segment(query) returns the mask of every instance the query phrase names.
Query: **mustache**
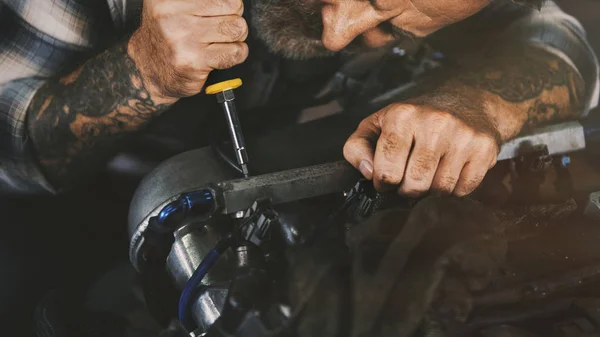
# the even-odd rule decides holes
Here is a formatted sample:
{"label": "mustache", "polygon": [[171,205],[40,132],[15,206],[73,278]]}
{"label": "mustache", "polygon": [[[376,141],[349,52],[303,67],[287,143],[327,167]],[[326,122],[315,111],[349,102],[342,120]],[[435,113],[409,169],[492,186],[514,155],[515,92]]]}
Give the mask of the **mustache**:
{"label": "mustache", "polygon": [[[258,36],[268,47],[271,51],[290,59],[302,60],[332,56],[336,53],[327,49],[322,43],[323,25],[321,13],[322,4],[321,0],[254,0],[252,4],[251,12],[252,18],[251,23]],[[380,24],[381,29],[390,34],[397,40],[409,39],[414,41],[421,40],[413,34],[395,26],[387,22]],[[374,49],[365,44],[360,35],[341,51],[342,54],[354,54]]]}
{"label": "mustache", "polygon": [[323,44],[321,38],[323,30],[321,15],[321,1],[313,0],[306,1],[298,0],[261,0],[252,2],[252,26],[257,31],[259,38],[265,42],[272,52],[280,53],[285,57],[293,59],[306,59],[334,55]]}

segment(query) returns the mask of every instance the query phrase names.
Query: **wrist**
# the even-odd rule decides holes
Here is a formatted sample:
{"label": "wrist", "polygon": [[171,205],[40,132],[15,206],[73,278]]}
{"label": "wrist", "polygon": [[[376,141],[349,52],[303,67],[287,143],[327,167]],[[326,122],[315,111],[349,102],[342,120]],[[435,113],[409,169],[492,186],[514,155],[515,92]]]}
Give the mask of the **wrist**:
{"label": "wrist", "polygon": [[141,74],[143,85],[155,104],[160,105],[171,105],[177,102],[179,98],[168,95],[164,89],[160,76],[156,75],[156,71],[153,71],[153,60],[145,56],[146,54],[143,40],[149,41],[144,38],[144,34],[138,29],[127,42],[126,50],[128,55],[135,64]]}
{"label": "wrist", "polygon": [[523,108],[505,101],[494,95],[484,92],[482,93],[483,109],[485,114],[495,126],[503,142],[508,141],[517,136],[523,129],[528,119],[522,114]]}
{"label": "wrist", "polygon": [[413,99],[408,102],[413,104],[427,106],[436,110],[450,114],[460,120],[475,131],[485,134],[494,139],[499,147],[507,140],[501,126],[502,120],[496,117],[493,105],[488,104],[484,97],[477,90],[458,83],[449,82],[444,84],[432,91]]}

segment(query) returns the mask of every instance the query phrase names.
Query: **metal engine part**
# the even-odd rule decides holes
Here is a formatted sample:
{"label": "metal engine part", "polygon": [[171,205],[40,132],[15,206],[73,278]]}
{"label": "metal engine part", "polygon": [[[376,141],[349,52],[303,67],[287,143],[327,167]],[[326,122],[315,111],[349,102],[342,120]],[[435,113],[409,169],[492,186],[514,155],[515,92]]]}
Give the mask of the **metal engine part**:
{"label": "metal engine part", "polygon": [[[219,235],[213,227],[209,225],[199,226],[195,224],[188,224],[174,231],[174,239],[171,251],[166,260],[166,268],[178,289],[182,290],[202,260],[220,239]],[[206,329],[218,319],[226,299],[231,275],[231,254],[224,254],[201,282],[206,288],[192,305],[192,312],[194,320],[201,329]]]}

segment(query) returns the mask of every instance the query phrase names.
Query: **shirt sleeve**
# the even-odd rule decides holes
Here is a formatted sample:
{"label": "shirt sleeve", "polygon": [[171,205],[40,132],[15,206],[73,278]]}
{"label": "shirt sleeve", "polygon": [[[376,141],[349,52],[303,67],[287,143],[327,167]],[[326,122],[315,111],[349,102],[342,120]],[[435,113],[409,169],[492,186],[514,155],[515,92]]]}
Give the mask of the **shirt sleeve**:
{"label": "shirt sleeve", "polygon": [[585,100],[586,104],[582,117],[586,116],[590,110],[598,105],[600,90],[600,77],[598,60],[587,39],[585,30],[577,20],[563,11],[552,1],[547,1],[540,10],[525,7],[507,2],[490,6],[471,18],[444,31],[440,31],[434,39],[434,43],[438,43],[442,49],[450,55],[457,57],[463,52],[468,51],[475,46],[494,44],[496,46],[509,46],[516,43],[536,46],[544,49],[560,57],[577,70],[585,82],[586,86]]}
{"label": "shirt sleeve", "polygon": [[81,7],[77,1],[17,0],[0,0],[0,194],[39,194],[55,192],[44,176],[37,162],[28,136],[26,124],[28,107],[37,90],[50,78],[74,69],[93,50],[94,40],[90,25],[94,20],[87,20],[86,13],[87,8]]}

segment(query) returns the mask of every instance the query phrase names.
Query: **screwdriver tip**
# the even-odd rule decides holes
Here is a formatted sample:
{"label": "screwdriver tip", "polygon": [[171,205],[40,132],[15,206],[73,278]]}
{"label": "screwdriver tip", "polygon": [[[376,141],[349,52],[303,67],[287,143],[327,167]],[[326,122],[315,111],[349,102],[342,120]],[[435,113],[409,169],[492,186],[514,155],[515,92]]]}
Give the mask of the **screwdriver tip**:
{"label": "screwdriver tip", "polygon": [[246,164],[242,164],[241,166],[242,170],[242,172],[245,178],[248,178],[249,177],[249,173],[248,168]]}

